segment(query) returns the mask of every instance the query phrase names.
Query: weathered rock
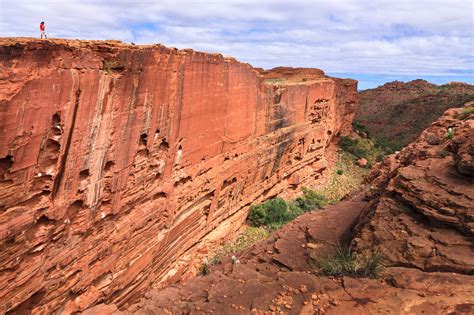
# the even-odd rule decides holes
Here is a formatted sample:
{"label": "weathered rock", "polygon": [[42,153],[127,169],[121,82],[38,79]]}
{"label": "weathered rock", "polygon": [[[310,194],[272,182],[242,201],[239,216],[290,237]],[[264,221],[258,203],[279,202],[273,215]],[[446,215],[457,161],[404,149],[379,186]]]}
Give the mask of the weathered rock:
{"label": "weathered rock", "polygon": [[[317,212],[304,214],[239,256],[241,263],[237,266],[227,263],[216,265],[208,276],[194,279],[184,286],[174,286],[161,290],[151,290],[136,304],[126,309],[124,313],[154,314],[159,313],[186,314],[203,310],[219,314],[235,313],[235,309],[261,314],[283,310],[291,314],[470,314],[474,313],[473,238],[473,180],[468,173],[458,170],[456,157],[469,152],[473,120],[458,121],[458,110],[450,110],[412,144],[395,155],[388,156],[374,168],[368,179],[371,183],[367,200],[363,200],[360,194]],[[378,246],[386,257],[388,266],[378,279],[351,278],[346,276],[328,277],[317,275],[317,260],[329,245],[344,244],[356,233],[351,243],[361,258],[366,251]],[[445,135],[447,128],[454,128],[455,134],[436,146],[428,143],[427,134]],[[460,158],[467,166],[471,165],[467,158]]]}
{"label": "weathered rock", "polygon": [[431,145],[438,145],[442,142],[442,138],[433,133],[428,133],[426,136],[426,138],[427,142]]}
{"label": "weathered rock", "polygon": [[368,162],[365,158],[361,158],[357,160],[357,165],[361,167],[366,167],[368,163]]}
{"label": "weathered rock", "polygon": [[315,274],[315,262],[312,258],[313,254],[320,256],[321,252],[309,245],[306,249],[300,246],[311,239],[311,243],[326,246],[343,242],[351,235],[350,230],[357,219],[357,215],[366,204],[357,197],[355,200],[347,200],[317,212],[305,214],[276,232],[272,236],[241,255],[242,264],[228,268],[218,264],[208,276],[194,279],[184,286],[150,291],[136,304],[124,311],[125,314],[159,314],[168,312],[172,314],[186,314],[202,310],[219,314],[234,314],[233,304],[245,313],[265,314],[268,310],[278,311],[278,307],[289,314],[407,314],[472,313],[474,302],[474,280],[472,276],[439,272],[427,273],[413,268],[388,268],[380,279],[370,279],[343,277],[323,277]]}
{"label": "weathered rock", "polygon": [[[357,234],[352,243],[358,251],[363,252],[376,246],[381,248],[393,266],[411,266],[427,271],[451,271],[468,274],[474,274],[474,252],[473,248],[474,238],[474,188],[472,151],[474,138],[474,119],[460,120],[456,118],[461,109],[450,109],[418,138],[419,139],[405,148],[398,154],[387,158],[375,168],[370,178],[373,192],[370,197],[374,198],[370,206],[365,209],[357,228]],[[448,128],[453,128],[454,134],[451,140],[448,136],[436,146],[428,143],[430,135],[446,135]]]}
{"label": "weathered rock", "polygon": [[[261,74],[250,66],[219,55],[167,48],[160,45],[134,46],[112,41],[75,41],[2,38],[0,42],[1,70],[0,87],[0,312],[11,310],[44,313],[81,311],[102,302],[123,306],[150,286],[159,287],[195,274],[200,253],[239,229],[250,204],[274,196],[295,184],[305,185],[316,180],[324,169],[327,146],[337,134],[349,132],[358,101],[356,81],[328,78],[320,70],[282,69]],[[267,81],[268,76],[280,78],[278,85]]]}

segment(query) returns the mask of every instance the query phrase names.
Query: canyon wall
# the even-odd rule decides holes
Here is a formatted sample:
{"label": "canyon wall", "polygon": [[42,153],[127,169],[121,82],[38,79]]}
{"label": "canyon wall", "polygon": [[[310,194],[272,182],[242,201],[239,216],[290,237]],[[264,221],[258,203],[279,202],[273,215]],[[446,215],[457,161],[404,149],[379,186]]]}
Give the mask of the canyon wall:
{"label": "canyon wall", "polygon": [[124,305],[149,287],[159,287],[195,274],[196,258],[214,242],[218,242],[239,230],[250,204],[315,181],[328,165],[325,156],[329,143],[337,134],[348,131],[358,104],[357,81],[327,78],[322,71],[294,69],[295,77],[287,67],[281,79],[270,71],[258,71],[249,65],[221,55],[166,48],[160,45],[137,46],[111,41],[76,41],[3,38],[0,44],[0,312],[72,312],[85,309],[99,302],[107,302]]}

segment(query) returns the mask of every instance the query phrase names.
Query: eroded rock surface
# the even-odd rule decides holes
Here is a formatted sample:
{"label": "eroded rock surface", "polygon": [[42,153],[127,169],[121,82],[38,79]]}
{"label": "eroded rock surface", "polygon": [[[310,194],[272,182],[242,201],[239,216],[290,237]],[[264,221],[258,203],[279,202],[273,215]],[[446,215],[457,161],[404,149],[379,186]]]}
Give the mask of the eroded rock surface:
{"label": "eroded rock surface", "polygon": [[372,205],[366,209],[361,218],[353,244],[360,252],[377,245],[383,249],[392,265],[415,267],[425,271],[451,271],[467,274],[474,274],[474,181],[472,170],[474,166],[474,122],[473,115],[460,119],[462,112],[472,108],[474,104],[470,103],[463,109],[450,109],[415,141],[399,153],[388,157],[371,172],[370,177],[372,193],[375,198]]}
{"label": "eroded rock surface", "polygon": [[133,46],[111,41],[79,41],[2,38],[0,45],[0,312],[71,312],[84,310],[100,302],[113,303],[121,307],[151,286],[158,287],[193,275],[200,252],[238,230],[250,204],[317,180],[327,166],[326,148],[337,134],[348,132],[358,104],[357,81],[328,78],[319,70],[296,71],[297,79],[292,80],[291,69],[285,69],[281,81],[269,82],[271,71],[262,74],[248,65],[220,55],[172,49],[161,46]]}
{"label": "eroded rock surface", "polygon": [[351,237],[351,227],[357,222],[358,216],[367,204],[359,195],[352,200],[347,200],[319,211],[303,215],[276,232],[267,240],[261,242],[239,257],[241,264],[233,264],[229,261],[214,267],[208,276],[196,278],[183,287],[170,287],[163,290],[152,290],[145,295],[140,302],[123,311],[119,311],[112,305],[100,305],[90,311],[105,309],[107,314],[279,314],[447,314],[468,314],[474,310],[474,277],[455,273],[437,272],[428,273],[414,268],[388,267],[380,279],[371,279],[344,277],[327,277],[318,275],[316,259],[329,246],[344,242]]}
{"label": "eroded rock surface", "polygon": [[[150,291],[136,304],[121,313],[112,305],[100,305],[96,307],[110,308],[109,313],[124,314],[196,314],[200,313],[225,314],[235,313],[250,314],[391,314],[472,314],[474,310],[474,271],[473,233],[474,189],[472,173],[474,115],[461,115],[463,111],[469,113],[474,104],[468,104],[466,108],[449,110],[414,142],[397,154],[389,156],[373,170],[368,179],[371,185],[364,197],[360,194],[317,212],[308,213],[289,223],[266,240],[239,256],[240,264],[233,264],[229,261],[214,267],[208,276],[194,279],[184,286]],[[386,269],[378,279],[318,276],[317,259],[329,247],[352,239],[352,249],[361,255],[374,249],[380,249],[385,256]]]}

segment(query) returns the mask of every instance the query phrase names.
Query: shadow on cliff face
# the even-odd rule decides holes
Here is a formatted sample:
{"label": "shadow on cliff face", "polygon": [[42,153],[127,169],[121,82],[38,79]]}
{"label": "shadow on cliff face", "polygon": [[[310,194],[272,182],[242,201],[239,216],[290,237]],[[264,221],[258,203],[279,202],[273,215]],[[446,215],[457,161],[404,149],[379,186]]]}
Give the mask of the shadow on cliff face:
{"label": "shadow on cliff face", "polygon": [[[278,130],[286,127],[290,125],[291,123],[289,119],[286,106],[281,102],[282,96],[282,91],[276,87],[272,87],[272,93],[274,93],[272,106],[270,109],[272,114],[267,116],[267,126],[269,126],[269,132],[274,132]],[[278,145],[275,151],[271,173],[272,176],[279,168],[282,158],[292,141],[293,137],[289,131],[278,136]]]}

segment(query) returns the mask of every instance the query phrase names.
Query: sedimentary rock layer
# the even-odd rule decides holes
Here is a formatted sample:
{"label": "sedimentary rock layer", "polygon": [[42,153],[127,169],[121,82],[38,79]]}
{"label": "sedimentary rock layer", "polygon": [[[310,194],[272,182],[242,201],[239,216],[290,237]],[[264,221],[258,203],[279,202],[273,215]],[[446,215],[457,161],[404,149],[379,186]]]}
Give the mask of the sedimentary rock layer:
{"label": "sedimentary rock layer", "polygon": [[248,65],[220,55],[172,49],[161,46],[135,46],[114,42],[14,39],[0,39],[0,247],[0,311],[72,312],[85,309],[101,301],[122,306],[152,285],[156,287],[191,275],[197,253],[239,229],[250,204],[316,179],[326,166],[325,151],[334,136],[349,129],[358,101],[356,81],[328,78],[320,71],[301,72],[291,81],[291,70],[285,69],[285,77],[277,81],[271,72],[259,72]]}
{"label": "sedimentary rock layer", "polygon": [[438,271],[474,274],[474,114],[474,103],[470,102],[463,108],[449,110],[429,128],[424,131],[417,140],[397,154],[389,156],[371,172],[369,180],[371,184],[372,205],[366,208],[356,229],[357,233],[353,243],[355,249],[361,252],[377,247],[383,251],[390,265],[416,268],[425,271]]}
{"label": "sedimentary rock layer", "polygon": [[[98,305],[87,311],[87,315],[101,311],[110,314],[192,314],[197,313],[234,314],[272,314],[276,313],[297,314],[474,314],[474,254],[473,250],[474,210],[474,102],[461,109],[450,109],[414,142],[397,154],[389,156],[372,171],[368,180],[371,185],[367,192],[346,196],[345,200],[316,212],[306,213],[239,255],[239,263],[233,263],[229,256],[211,268],[209,275],[191,280],[185,286],[171,286],[163,290],[149,290],[141,300],[124,311],[118,311],[115,305]],[[358,278],[341,275],[328,277],[319,274],[318,265],[330,245],[343,244],[352,239],[353,249],[361,260],[365,259],[365,253],[378,249],[386,259],[372,261],[371,267],[387,266],[377,279]],[[338,257],[348,265],[350,260],[346,254],[345,259]]]}

